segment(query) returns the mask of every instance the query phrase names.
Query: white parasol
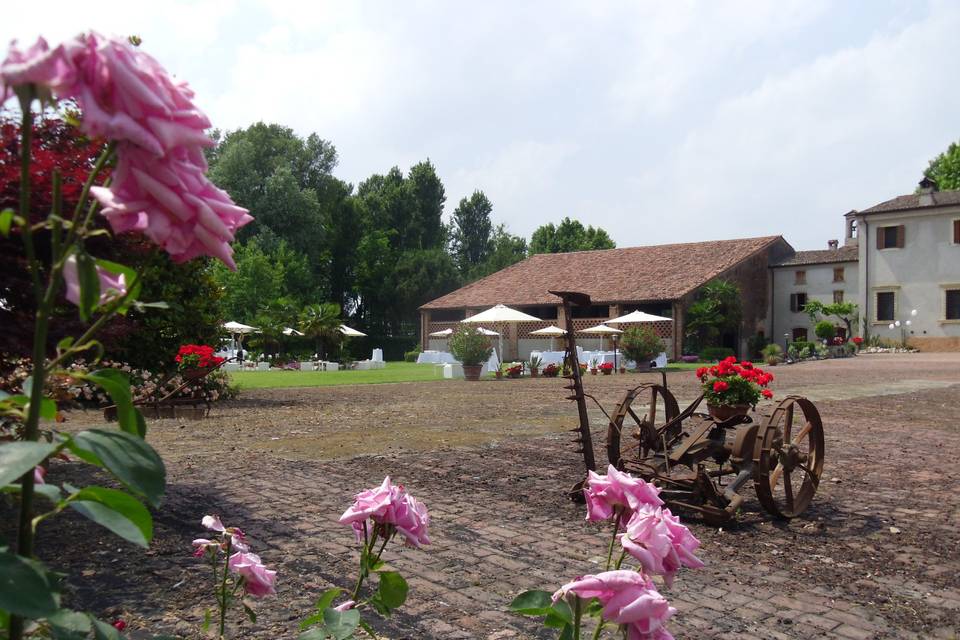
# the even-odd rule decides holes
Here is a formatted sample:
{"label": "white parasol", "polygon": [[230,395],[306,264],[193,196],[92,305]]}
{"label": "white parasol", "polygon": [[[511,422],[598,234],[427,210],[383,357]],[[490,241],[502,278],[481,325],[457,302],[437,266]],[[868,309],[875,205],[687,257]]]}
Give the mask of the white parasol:
{"label": "white parasol", "polygon": [[[462,322],[482,324],[492,323],[497,324],[507,324],[523,322],[540,322],[541,319],[501,304],[498,304],[493,307],[473,316],[467,318]],[[498,357],[502,362],[503,358],[502,334],[499,338],[499,350]]]}

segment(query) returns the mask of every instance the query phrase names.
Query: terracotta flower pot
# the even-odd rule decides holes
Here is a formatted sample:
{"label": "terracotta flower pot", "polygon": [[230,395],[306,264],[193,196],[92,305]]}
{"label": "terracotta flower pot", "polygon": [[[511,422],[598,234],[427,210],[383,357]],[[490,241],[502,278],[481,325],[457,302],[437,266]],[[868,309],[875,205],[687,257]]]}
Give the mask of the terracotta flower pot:
{"label": "terracotta flower pot", "polygon": [[612,369],[603,369],[602,371],[603,375],[611,375],[613,371]]}
{"label": "terracotta flower pot", "polygon": [[495,377],[498,379],[502,379],[503,375],[503,372],[498,370],[498,371],[495,372]]}
{"label": "terracotta flower pot", "polygon": [[187,380],[191,380],[201,378],[208,374],[213,369],[210,367],[206,367],[202,368],[197,368],[185,369],[180,372],[180,374],[183,378]]}
{"label": "terracotta flower pot", "polygon": [[621,366],[620,368],[619,366],[619,373],[622,374],[626,374],[627,370],[625,366]]}
{"label": "terracotta flower pot", "polygon": [[736,416],[745,416],[751,407],[748,405],[716,405],[708,404],[708,412],[711,417],[718,421],[726,421]]}
{"label": "terracotta flower pot", "polygon": [[538,377],[539,374],[539,370],[534,367],[530,369],[530,375],[533,379],[534,378]]}
{"label": "terracotta flower pot", "polygon": [[470,381],[479,381],[482,370],[483,366],[484,365],[478,364],[476,365],[463,365],[464,376],[465,380]]}
{"label": "terracotta flower pot", "polygon": [[590,371],[591,375],[597,375],[598,373],[598,369],[594,368],[593,367]]}

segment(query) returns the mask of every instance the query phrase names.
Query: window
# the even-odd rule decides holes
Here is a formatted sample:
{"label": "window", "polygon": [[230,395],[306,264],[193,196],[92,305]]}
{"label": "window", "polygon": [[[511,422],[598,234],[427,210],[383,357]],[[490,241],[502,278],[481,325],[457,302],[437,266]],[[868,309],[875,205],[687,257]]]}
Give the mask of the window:
{"label": "window", "polygon": [[945,292],[945,319],[950,320],[960,320],[960,289],[947,289]]}
{"label": "window", "polygon": [[835,267],[833,270],[833,282],[844,282],[844,267]]}
{"label": "window", "polygon": [[882,291],[876,293],[876,318],[878,322],[890,322],[895,320],[895,292],[891,291]]}
{"label": "window", "polygon": [[833,291],[833,303],[842,303],[844,300],[844,291],[840,290],[835,290],[837,291]]}
{"label": "window", "polygon": [[899,248],[903,248],[905,244],[905,228],[902,224],[897,226],[891,226],[879,227],[877,233],[877,249]]}
{"label": "window", "polygon": [[955,219],[957,220],[953,220],[953,244],[960,244],[960,219]]}
{"label": "window", "polygon": [[806,328],[794,328],[792,331],[793,341],[807,341],[808,331]]}
{"label": "window", "polygon": [[807,293],[795,293],[790,295],[790,310],[793,312],[803,312],[807,301]]}
{"label": "window", "polygon": [[806,270],[796,270],[795,273],[795,284],[800,285],[806,284]]}

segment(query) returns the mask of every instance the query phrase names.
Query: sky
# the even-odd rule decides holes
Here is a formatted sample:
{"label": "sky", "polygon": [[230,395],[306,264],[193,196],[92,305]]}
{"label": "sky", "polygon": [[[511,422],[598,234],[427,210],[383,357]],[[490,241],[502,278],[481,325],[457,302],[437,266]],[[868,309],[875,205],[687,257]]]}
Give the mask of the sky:
{"label": "sky", "polygon": [[150,2],[97,0],[78,13],[76,2],[49,2],[21,3],[0,22],[0,41],[32,42],[41,33],[52,43],[90,28],[106,34],[141,36],[144,49],[195,90],[197,102],[219,129],[238,129],[260,120],[289,126],[303,136],[314,132],[337,145],[340,161],[335,175],[356,184],[375,173],[431,159],[445,185],[448,215],[460,199],[480,189],[492,200],[494,221],[527,238],[537,226],[569,216],[606,229],[620,247],[765,235],[782,235],[797,249],[826,248],[826,240],[843,237],[843,214],[913,190],[929,160],[960,138],[960,2],[873,0],[830,2],[820,0],[621,2],[499,1],[313,2],[216,0]]}

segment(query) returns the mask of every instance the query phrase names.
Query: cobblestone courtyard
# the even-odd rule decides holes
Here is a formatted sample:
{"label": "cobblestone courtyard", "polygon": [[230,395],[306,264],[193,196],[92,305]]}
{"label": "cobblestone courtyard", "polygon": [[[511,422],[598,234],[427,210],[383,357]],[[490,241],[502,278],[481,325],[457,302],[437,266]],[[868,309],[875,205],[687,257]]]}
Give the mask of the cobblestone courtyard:
{"label": "cobblestone courtyard", "polygon": [[[566,441],[577,417],[573,404],[563,401],[562,380],[446,382],[248,392],[201,422],[155,421],[148,437],[168,462],[168,497],[157,519],[156,541],[145,555],[75,518],[63,518],[42,533],[41,556],[71,573],[70,604],[126,618],[133,627],[195,635],[207,601],[206,569],[190,556],[190,540],[200,534],[199,518],[210,512],[249,531],[255,550],[279,572],[277,600],[259,602],[260,622],[243,625],[233,637],[295,638],[296,621],[307,616],[318,593],[331,585],[349,587],[355,561],[352,533],[335,522],[357,490],[377,484],[388,473],[431,508],[433,546],[393,554],[391,561],[411,582],[408,604],[390,622],[376,626],[390,638],[548,638],[534,624],[507,613],[505,607],[517,592],[531,588],[551,589],[576,576],[601,570],[608,534],[584,522],[584,508],[567,500],[564,491],[583,475],[582,463]],[[760,511],[750,484],[741,521],[721,530],[692,519],[686,521],[702,542],[703,570],[682,572],[667,595],[681,611],[669,627],[677,638],[820,638],[955,637],[960,627],[960,521],[960,353],[862,357],[774,368],[776,394],[803,393],[816,401],[824,420],[827,449],[823,482],[808,514],[788,523],[772,521]],[[588,388],[608,407],[625,388],[651,376],[587,377]],[[696,395],[692,372],[670,373],[670,385],[683,403]],[[79,547],[67,557],[57,557],[52,538],[67,534]],[[96,415],[71,415],[67,427],[75,430],[94,422]],[[591,416],[598,445],[606,426],[598,411]],[[59,464],[50,477],[76,476],[80,469]]]}

